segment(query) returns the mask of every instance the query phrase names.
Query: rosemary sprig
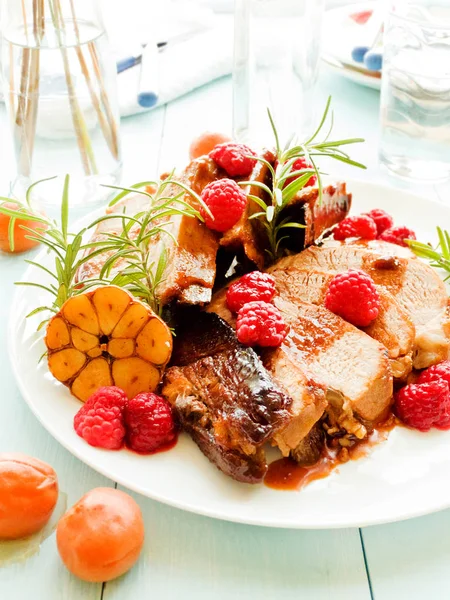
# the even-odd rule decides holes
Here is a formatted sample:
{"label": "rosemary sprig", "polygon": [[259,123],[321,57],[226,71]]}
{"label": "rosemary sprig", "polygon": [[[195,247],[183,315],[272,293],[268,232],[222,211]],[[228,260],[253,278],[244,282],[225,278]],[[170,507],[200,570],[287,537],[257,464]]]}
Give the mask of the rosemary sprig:
{"label": "rosemary sprig", "polygon": [[[274,168],[269,162],[262,158],[256,158],[266,165],[270,172],[272,181],[270,186],[260,182],[244,181],[239,184],[256,186],[263,190],[268,201],[254,195],[249,195],[249,199],[257,204],[261,210],[251,215],[250,219],[259,219],[266,231],[269,243],[268,253],[271,261],[283,255],[283,241],[287,238],[285,234],[287,229],[304,228],[302,224],[291,221],[282,215],[283,210],[289,203],[306,185],[313,174],[317,176],[319,193],[319,202],[322,202],[322,183],[321,174],[315,162],[321,157],[328,157],[364,169],[364,165],[351,159],[340,147],[346,145],[363,142],[363,138],[358,138],[339,140],[329,140],[334,121],[332,110],[330,113],[331,97],[329,97],[321,120],[314,134],[303,143],[296,143],[290,140],[282,150],[276,127],[268,109],[268,115],[274,135],[276,160]],[[291,171],[296,160],[304,157],[312,167]],[[319,140],[319,136],[324,129],[329,122],[327,133]]]}
{"label": "rosemary sprig", "polygon": [[[119,234],[106,232],[102,234],[104,239],[103,252],[108,254],[100,274],[100,279],[127,289],[134,295],[146,301],[156,313],[161,314],[162,307],[158,300],[158,288],[163,283],[168,259],[164,238],[170,237],[176,243],[170,230],[172,224],[171,217],[184,216],[203,220],[198,210],[183,200],[186,191],[200,204],[204,205],[199,196],[181,182],[174,180],[172,175],[160,182],[144,182],[128,188],[114,187],[121,192],[109,203],[113,205],[130,193],[138,193],[149,197],[149,204],[147,209],[135,215],[121,214],[114,213],[100,217],[89,226],[89,229],[108,219],[113,218],[122,220],[122,230]],[[167,195],[169,186],[179,187],[181,191],[174,196]],[[137,188],[149,184],[157,188],[151,193]],[[120,263],[121,268],[120,273],[114,274],[114,268]]]}
{"label": "rosemary sprig", "polygon": [[[142,194],[148,198],[148,208],[137,214],[113,213],[103,215],[76,233],[69,232],[69,175],[65,177],[59,222],[33,210],[30,202],[31,190],[39,181],[29,188],[24,202],[16,201],[18,208],[13,210],[7,206],[9,198],[0,198],[0,213],[10,217],[9,240],[12,249],[14,244],[14,227],[17,219],[25,219],[40,226],[35,228],[19,225],[27,233],[26,238],[44,245],[54,257],[54,269],[30,260],[25,261],[45,272],[45,282],[18,282],[18,285],[29,285],[48,292],[52,297],[52,302],[48,305],[36,308],[29,316],[45,311],[56,313],[68,298],[81,293],[94,286],[114,284],[124,288],[145,301],[157,312],[161,312],[157,297],[157,289],[164,279],[164,274],[167,264],[167,254],[164,243],[166,236],[174,238],[170,231],[172,216],[186,216],[202,220],[199,211],[183,199],[186,192],[192,195],[198,204],[204,205],[200,197],[183,183],[175,180],[172,174],[162,182],[141,182],[129,188],[114,187],[121,191],[109,204],[113,205],[130,193]],[[85,233],[108,219],[121,220],[121,229],[119,233],[102,232],[101,239],[84,242]],[[103,255],[104,264],[98,277],[78,281],[77,275],[83,265],[99,255]],[[120,273],[113,273],[118,260],[126,262]],[[152,193],[139,189],[151,183],[156,190]],[[181,190],[173,197],[169,185]]]}
{"label": "rosemary sprig", "polygon": [[418,257],[426,259],[430,262],[430,265],[436,268],[441,268],[449,273],[445,278],[446,282],[450,277],[450,233],[438,227],[436,227],[439,241],[435,248],[428,244],[413,240],[405,240],[410,248]]}

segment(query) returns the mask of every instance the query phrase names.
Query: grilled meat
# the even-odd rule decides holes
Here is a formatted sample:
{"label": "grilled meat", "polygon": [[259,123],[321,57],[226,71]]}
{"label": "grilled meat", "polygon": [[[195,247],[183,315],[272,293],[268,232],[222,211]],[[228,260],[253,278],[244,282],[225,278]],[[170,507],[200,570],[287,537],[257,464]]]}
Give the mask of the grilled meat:
{"label": "grilled meat", "polygon": [[316,271],[325,271],[333,273],[342,272],[352,268],[360,269],[368,273],[377,285],[385,287],[396,300],[409,317],[415,329],[413,356],[413,367],[417,369],[425,368],[448,358],[450,349],[450,317],[448,309],[448,298],[444,283],[432,268],[415,257],[409,249],[385,242],[374,241],[367,243],[328,243],[321,247],[312,247],[297,255],[284,258],[277,265],[278,269],[292,268]]}
{"label": "grilled meat", "polygon": [[[283,386],[293,400],[290,410],[291,419],[284,429],[274,435],[274,441],[285,456],[297,447],[315,424],[331,406],[339,413],[340,426],[360,439],[365,437],[366,429],[362,422],[376,422],[386,413],[391,403],[393,386],[390,365],[386,349],[366,334],[324,308],[299,300],[295,282],[290,288],[288,284],[277,291],[274,303],[282,313],[285,320],[290,326],[290,331],[285,341],[279,348],[262,350],[261,355],[264,365],[278,383]],[[234,327],[235,317],[226,306],[226,289],[215,295],[207,310],[214,311]]]}
{"label": "grilled meat", "polygon": [[[166,224],[165,230],[171,235],[161,234],[151,239],[151,254],[156,264],[164,248],[167,253],[167,265],[162,282],[157,289],[157,296],[160,303],[165,305],[174,300],[188,304],[206,304],[210,300],[216,272],[216,254],[219,247],[219,236],[195,218],[179,215],[172,215],[163,220]],[[191,162],[187,168],[176,178],[199,194],[207,184],[226,175],[209,157],[206,156]],[[113,207],[111,213],[121,213],[125,210],[127,214],[134,215],[148,207],[148,198],[143,195],[131,195]],[[98,276],[108,255],[102,254],[85,263],[78,274],[79,281]],[[122,222],[119,218],[105,221],[99,224],[91,241],[100,241],[105,239],[105,233],[121,234],[122,230]],[[165,197],[178,196],[181,188],[172,184],[165,191]],[[121,272],[126,266],[126,258],[116,262],[112,273]],[[195,200],[187,191],[182,199],[190,205],[195,205]],[[138,232],[135,228],[130,231],[131,238],[136,236]]]}
{"label": "grilled meat", "polygon": [[[324,186],[321,203],[319,199],[319,189],[314,187],[307,187],[300,191],[280,214],[280,219],[292,221],[305,225],[304,229],[292,229],[285,243],[286,247],[293,252],[299,252],[317,241],[326,230],[340,221],[348,214],[351,206],[351,194],[347,193],[345,183]],[[242,251],[259,269],[263,269],[267,261],[267,254],[265,250],[269,247],[265,230],[258,219],[250,219],[251,215],[261,210],[258,204],[250,199],[244,214],[237,224],[226,233],[220,243],[224,246],[231,248],[237,252]],[[264,164],[258,163],[254,171],[252,179],[270,185],[268,168]],[[246,193],[259,197],[268,202],[264,192],[258,186],[248,186]]]}
{"label": "grilled meat", "polygon": [[261,481],[267,469],[265,455],[262,447],[288,421],[291,398],[272,380],[254,351],[239,344],[233,330],[215,314],[197,312],[186,319],[185,325],[177,330],[171,368],[165,374],[162,393],[172,405],[184,430],[190,433],[203,452],[218,468],[238,481],[256,483]]}
{"label": "grilled meat", "polygon": [[[407,312],[403,309],[390,292],[384,286],[376,286],[380,297],[380,309],[379,316],[368,326],[361,329],[385,346],[388,352],[393,377],[405,379],[412,369],[412,353],[415,334],[415,330]],[[330,282],[335,274],[292,267],[279,268],[276,263],[269,271],[275,278],[277,288],[282,296],[285,290],[300,300],[315,304],[322,305]]]}

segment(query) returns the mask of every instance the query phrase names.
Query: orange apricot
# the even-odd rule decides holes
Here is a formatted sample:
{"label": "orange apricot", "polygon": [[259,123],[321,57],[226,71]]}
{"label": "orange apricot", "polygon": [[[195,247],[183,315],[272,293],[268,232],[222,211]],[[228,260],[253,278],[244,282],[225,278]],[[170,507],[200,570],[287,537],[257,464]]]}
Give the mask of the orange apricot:
{"label": "orange apricot", "polygon": [[33,534],[43,528],[50,518],[57,502],[58,496],[58,488],[57,475],[51,466],[40,460],[20,453],[0,453],[0,539],[7,540],[23,538]]}
{"label": "orange apricot", "polygon": [[[14,231],[13,235],[14,241],[14,250],[11,250],[8,231],[11,218],[9,215],[0,213],[0,250],[9,253],[19,253],[24,252],[38,245],[38,242],[26,238],[31,233],[26,231],[21,226],[27,227],[36,231],[41,231],[46,229],[46,225],[43,223],[37,222],[27,219],[17,218],[14,224]],[[1,206],[8,209],[17,210],[19,209],[19,204],[12,202],[4,202]]]}
{"label": "orange apricot", "polygon": [[193,140],[190,146],[189,151],[189,158],[192,160],[204,155],[209,154],[213,149],[217,145],[226,142],[231,141],[230,137],[222,133],[218,132],[204,132]]}
{"label": "orange apricot", "polygon": [[122,491],[111,488],[96,488],[84,495],[62,518],[58,523],[56,536],[58,551],[63,562],[69,571],[81,579],[90,582],[108,581],[120,576],[130,569],[138,559],[144,542],[144,525],[141,510],[132,497]]}

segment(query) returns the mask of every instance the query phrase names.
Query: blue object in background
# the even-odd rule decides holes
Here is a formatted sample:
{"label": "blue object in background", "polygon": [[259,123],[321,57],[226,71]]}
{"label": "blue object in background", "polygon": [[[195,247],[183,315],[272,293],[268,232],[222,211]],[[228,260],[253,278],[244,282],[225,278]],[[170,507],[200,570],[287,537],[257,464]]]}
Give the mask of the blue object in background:
{"label": "blue object in background", "polygon": [[381,52],[377,51],[368,51],[364,57],[364,63],[368,70],[375,71],[380,71],[382,68],[383,60],[383,56]]}
{"label": "blue object in background", "polygon": [[352,51],[351,55],[353,60],[358,63],[362,63],[364,62],[364,58],[367,53],[370,49],[370,47],[368,46],[356,46]]}

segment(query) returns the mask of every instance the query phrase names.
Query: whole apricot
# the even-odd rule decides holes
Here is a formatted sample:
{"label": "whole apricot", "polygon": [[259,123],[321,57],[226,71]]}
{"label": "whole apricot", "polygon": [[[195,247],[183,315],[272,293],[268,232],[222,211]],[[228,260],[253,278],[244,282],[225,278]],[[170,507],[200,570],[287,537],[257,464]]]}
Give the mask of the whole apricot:
{"label": "whole apricot", "polygon": [[0,539],[7,540],[23,538],[33,534],[43,528],[50,518],[57,502],[58,496],[58,488],[57,475],[51,466],[40,460],[20,453],[0,453]]}
{"label": "whole apricot", "polygon": [[120,576],[130,569],[138,559],[144,542],[144,525],[141,510],[132,497],[122,491],[111,488],[96,488],[84,495],[62,518],[58,523],[56,536],[58,550],[63,562],[70,572],[85,581],[94,582],[108,581]]}
{"label": "whole apricot", "polygon": [[[45,224],[24,218],[17,218],[14,224],[13,234],[14,244],[14,249],[11,249],[9,237],[9,227],[11,216],[0,213],[0,250],[9,253],[19,253],[27,251],[38,245],[37,241],[28,239],[30,232],[25,231],[21,226],[29,228],[35,231],[42,232],[47,228]],[[6,209],[15,210],[19,210],[19,205],[14,202],[5,202],[0,205]]]}
{"label": "whole apricot", "polygon": [[204,132],[194,139],[191,144],[189,150],[189,158],[192,160],[207,154],[213,150],[216,145],[231,141],[231,138],[225,134],[218,132]]}

